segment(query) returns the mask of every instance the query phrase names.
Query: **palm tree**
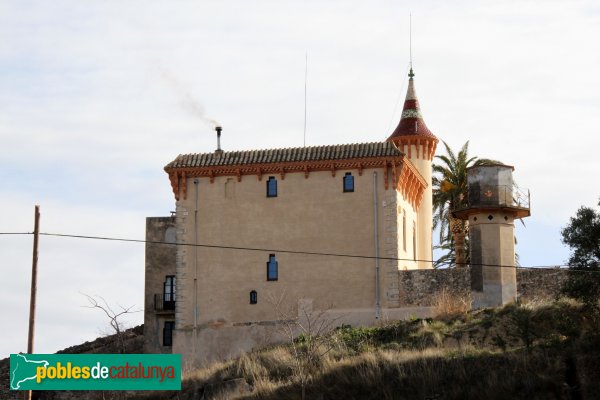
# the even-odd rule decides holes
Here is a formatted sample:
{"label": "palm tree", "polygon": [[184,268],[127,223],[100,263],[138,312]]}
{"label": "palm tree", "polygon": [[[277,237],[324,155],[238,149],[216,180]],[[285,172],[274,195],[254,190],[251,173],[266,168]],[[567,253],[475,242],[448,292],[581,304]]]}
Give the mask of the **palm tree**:
{"label": "palm tree", "polygon": [[468,140],[456,155],[447,144],[443,142],[447,154],[436,156],[442,162],[433,164],[433,171],[434,175],[432,179],[433,191],[433,228],[439,228],[440,232],[438,249],[446,250],[448,252],[436,262],[435,266],[454,263],[458,266],[465,266],[468,260],[468,254],[467,249],[468,221],[461,220],[453,217],[451,211],[459,207],[466,201],[467,193],[467,168],[480,165],[503,164],[499,161],[488,159],[480,159],[468,156]]}

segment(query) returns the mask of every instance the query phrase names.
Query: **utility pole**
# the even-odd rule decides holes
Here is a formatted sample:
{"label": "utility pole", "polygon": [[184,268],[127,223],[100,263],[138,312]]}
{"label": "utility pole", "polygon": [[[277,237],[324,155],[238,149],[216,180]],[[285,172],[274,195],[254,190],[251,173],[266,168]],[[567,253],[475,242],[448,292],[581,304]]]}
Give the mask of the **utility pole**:
{"label": "utility pole", "polygon": [[[40,207],[41,206],[35,204],[35,213],[33,250],[32,265],[31,290],[30,301],[29,323],[28,340],[27,353],[32,354],[34,350],[35,313],[36,305],[37,279],[38,246],[39,238]],[[32,396],[32,391],[30,390],[25,393],[25,399],[31,400]]]}

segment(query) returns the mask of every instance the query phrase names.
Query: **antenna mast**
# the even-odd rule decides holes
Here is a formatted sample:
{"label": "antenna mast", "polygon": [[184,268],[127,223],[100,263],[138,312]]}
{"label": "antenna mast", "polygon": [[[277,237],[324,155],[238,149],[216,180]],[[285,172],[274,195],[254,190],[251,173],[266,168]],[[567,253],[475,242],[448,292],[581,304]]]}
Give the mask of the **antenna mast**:
{"label": "antenna mast", "polygon": [[307,51],[305,54],[305,77],[304,98],[304,128],[303,143],[303,147],[306,147],[306,132],[307,112]]}
{"label": "antenna mast", "polygon": [[410,13],[409,16],[409,65],[410,69],[409,74],[409,78],[413,78],[414,77],[412,61],[412,13]]}
{"label": "antenna mast", "polygon": [[409,16],[409,53],[410,67],[412,70],[412,13],[410,13]]}

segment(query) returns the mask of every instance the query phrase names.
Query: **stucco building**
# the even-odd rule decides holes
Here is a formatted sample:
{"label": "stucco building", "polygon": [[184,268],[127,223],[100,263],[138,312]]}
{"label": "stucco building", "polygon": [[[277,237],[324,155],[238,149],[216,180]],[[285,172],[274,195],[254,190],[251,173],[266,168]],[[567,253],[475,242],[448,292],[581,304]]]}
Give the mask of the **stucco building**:
{"label": "stucco building", "polygon": [[325,146],[244,151],[217,151],[209,153],[180,155],[165,167],[176,202],[176,214],[171,217],[147,218],[145,324],[146,352],[181,352],[185,364],[200,365],[216,359],[228,358],[277,339],[276,328],[281,319],[280,310],[325,310],[341,324],[370,325],[380,320],[417,315],[423,310],[401,307],[398,271],[431,268],[432,250],[432,161],[438,140],[425,125],[415,92],[412,68],[400,123],[386,141]]}

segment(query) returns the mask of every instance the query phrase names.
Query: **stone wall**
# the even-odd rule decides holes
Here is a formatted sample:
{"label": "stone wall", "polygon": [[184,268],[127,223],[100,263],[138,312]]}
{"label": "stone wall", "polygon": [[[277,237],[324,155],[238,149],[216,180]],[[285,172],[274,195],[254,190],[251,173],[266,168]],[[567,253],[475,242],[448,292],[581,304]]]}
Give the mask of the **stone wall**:
{"label": "stone wall", "polygon": [[551,270],[545,269],[517,269],[517,295],[519,300],[525,302],[543,300],[552,300],[560,296],[561,288],[568,277],[568,270],[556,268]]}
{"label": "stone wall", "polygon": [[[470,297],[470,268],[452,268],[448,269],[411,270],[398,272],[399,300],[399,307],[415,306],[426,307],[435,305],[436,295],[444,290],[460,297]],[[557,269],[553,270],[543,269],[517,269],[518,299],[524,302],[552,300],[560,296],[560,290],[568,275],[568,271]]]}
{"label": "stone wall", "polygon": [[444,290],[457,295],[467,297],[470,295],[470,269],[466,268],[454,268],[450,269],[435,269],[398,271],[400,307],[413,306],[427,307],[435,305],[436,295]]}

